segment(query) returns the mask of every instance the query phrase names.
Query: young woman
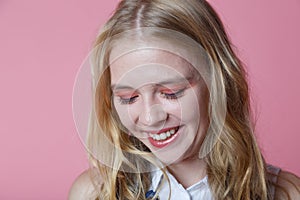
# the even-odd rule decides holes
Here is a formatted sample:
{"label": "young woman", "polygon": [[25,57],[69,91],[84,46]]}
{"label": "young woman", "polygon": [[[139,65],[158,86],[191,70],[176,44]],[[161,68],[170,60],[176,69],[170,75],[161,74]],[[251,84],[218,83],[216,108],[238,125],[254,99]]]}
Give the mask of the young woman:
{"label": "young woman", "polygon": [[114,14],[105,25],[96,40],[92,54],[93,72],[93,110],[91,114],[88,144],[87,143],[91,168],[78,177],[71,188],[69,199],[121,199],[224,199],[228,200],[243,199],[300,199],[300,179],[294,175],[266,164],[255,140],[251,120],[248,88],[245,72],[240,61],[232,50],[230,43],[219,18],[208,2],[201,0],[123,0],[119,4]]}

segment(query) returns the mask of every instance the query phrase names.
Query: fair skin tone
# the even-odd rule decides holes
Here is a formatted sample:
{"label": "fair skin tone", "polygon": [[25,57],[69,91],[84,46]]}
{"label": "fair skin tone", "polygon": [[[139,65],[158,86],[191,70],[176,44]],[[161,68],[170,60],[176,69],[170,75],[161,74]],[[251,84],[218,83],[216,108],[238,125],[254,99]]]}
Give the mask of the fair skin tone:
{"label": "fair skin tone", "polygon": [[[111,64],[111,77],[114,105],[122,123],[128,130],[132,134],[136,137],[148,147],[154,155],[166,165],[168,169],[184,187],[188,187],[197,182],[205,176],[205,165],[204,161],[198,158],[198,153],[205,135],[207,124],[206,107],[206,87],[205,83],[193,68],[182,58],[169,52],[158,50],[147,50],[135,51],[121,57]],[[167,132],[173,130],[174,133],[168,135]]]}
{"label": "fair skin tone", "polygon": [[[207,117],[206,112],[207,98],[207,91],[205,83],[197,74],[185,60],[173,54],[156,50],[138,50],[130,53],[121,57],[112,63],[110,68],[113,97],[113,101],[115,108],[122,123],[131,134],[145,144],[160,161],[164,163],[180,184],[187,188],[202,179],[206,174],[206,163],[197,157],[207,129]],[[88,170],[79,176],[74,183],[70,191],[69,200],[90,199],[95,199],[96,195],[89,177]],[[300,179],[290,173],[282,171],[279,175],[278,184],[286,189],[292,199],[297,199],[300,194],[293,185],[300,187]],[[282,199],[281,193],[276,193],[277,199]],[[285,180],[290,180],[293,184]]]}

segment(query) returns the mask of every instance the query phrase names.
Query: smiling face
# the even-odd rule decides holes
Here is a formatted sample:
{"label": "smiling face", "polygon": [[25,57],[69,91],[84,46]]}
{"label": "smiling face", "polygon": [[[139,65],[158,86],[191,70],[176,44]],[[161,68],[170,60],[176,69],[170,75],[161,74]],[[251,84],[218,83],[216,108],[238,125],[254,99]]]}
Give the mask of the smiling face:
{"label": "smiling face", "polygon": [[129,133],[136,137],[150,149],[153,154],[165,164],[169,164],[193,157],[198,157],[199,150],[207,129],[207,104],[208,94],[206,85],[198,72],[184,59],[177,55],[164,51],[156,49],[142,49],[125,54],[110,64],[111,81],[111,85],[113,93],[113,103],[123,126],[127,129]]}

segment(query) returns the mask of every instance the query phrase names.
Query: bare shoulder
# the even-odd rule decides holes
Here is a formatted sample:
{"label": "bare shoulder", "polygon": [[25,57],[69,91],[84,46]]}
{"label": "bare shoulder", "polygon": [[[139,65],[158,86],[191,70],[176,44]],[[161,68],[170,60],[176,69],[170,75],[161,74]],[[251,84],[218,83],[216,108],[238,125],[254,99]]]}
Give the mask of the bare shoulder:
{"label": "bare shoulder", "polygon": [[[289,196],[291,200],[299,200],[300,198],[300,178],[294,174],[290,172],[285,171],[281,171],[278,176],[278,179],[277,184],[279,185],[279,189],[276,192],[276,198],[274,199],[288,199],[288,197]],[[288,194],[288,196],[286,195]],[[280,189],[281,188],[283,189]],[[284,191],[286,192],[283,192]]]}
{"label": "bare shoulder", "polygon": [[97,194],[94,186],[91,179],[93,171],[90,169],[83,171],[77,178],[76,178],[71,187],[69,193],[68,199],[71,200],[85,200],[89,199],[90,200],[94,200],[97,198]]}

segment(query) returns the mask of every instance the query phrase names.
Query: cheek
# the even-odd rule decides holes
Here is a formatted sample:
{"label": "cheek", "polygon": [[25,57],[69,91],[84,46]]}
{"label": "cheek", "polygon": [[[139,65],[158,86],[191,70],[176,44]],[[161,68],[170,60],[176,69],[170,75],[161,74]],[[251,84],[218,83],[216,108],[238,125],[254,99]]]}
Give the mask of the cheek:
{"label": "cheek", "polygon": [[123,126],[130,131],[134,131],[136,119],[138,118],[138,113],[139,111],[137,107],[136,106],[128,105],[118,105],[114,104],[116,105],[115,108],[119,118]]}
{"label": "cheek", "polygon": [[178,119],[181,119],[182,115],[182,106],[180,102],[181,101],[171,102],[169,100],[168,100],[163,99],[165,100],[160,101],[162,102],[161,104],[164,111],[165,112],[169,115],[171,115]]}
{"label": "cheek", "polygon": [[197,122],[197,124],[200,120],[200,116],[202,115],[202,112],[200,112],[201,108],[201,98],[200,100],[198,95],[198,98],[194,93],[192,94],[187,95],[187,97],[182,100],[181,103],[182,120],[184,123]]}

